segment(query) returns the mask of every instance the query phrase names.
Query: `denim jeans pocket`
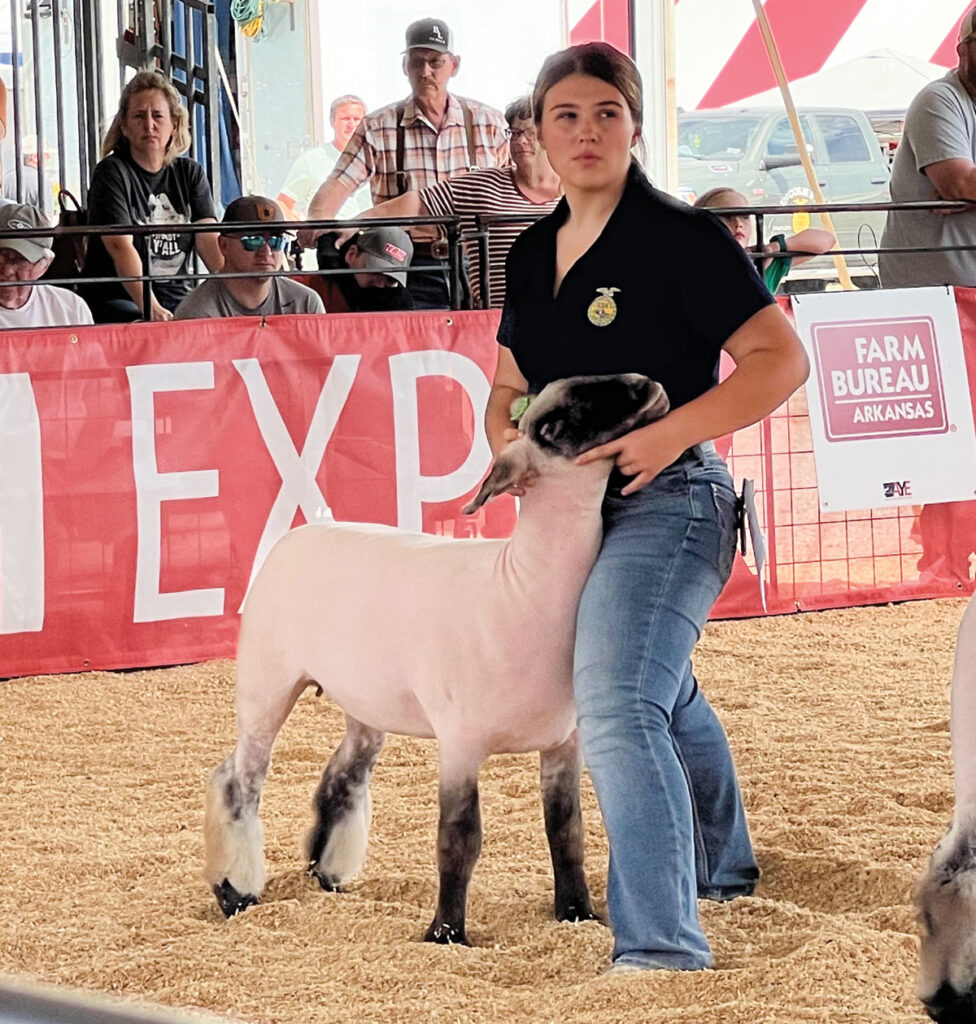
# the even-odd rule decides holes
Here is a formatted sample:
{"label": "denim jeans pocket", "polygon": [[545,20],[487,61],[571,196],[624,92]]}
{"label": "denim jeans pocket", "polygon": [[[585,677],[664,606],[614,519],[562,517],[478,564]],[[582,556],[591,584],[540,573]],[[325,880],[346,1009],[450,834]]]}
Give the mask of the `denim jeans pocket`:
{"label": "denim jeans pocket", "polygon": [[719,572],[724,584],[731,574],[738,538],[740,520],[739,499],[734,490],[722,484],[712,482],[710,485],[714,502],[719,515],[719,523],[721,528],[718,564]]}

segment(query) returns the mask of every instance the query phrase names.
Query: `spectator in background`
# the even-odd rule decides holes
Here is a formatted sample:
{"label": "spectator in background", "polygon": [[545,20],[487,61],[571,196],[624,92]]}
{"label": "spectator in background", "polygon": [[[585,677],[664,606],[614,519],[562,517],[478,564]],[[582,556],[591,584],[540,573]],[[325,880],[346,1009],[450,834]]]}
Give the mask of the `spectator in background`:
{"label": "spectator in background", "polygon": [[[53,236],[18,237],[0,237],[0,318],[0,330],[92,324],[92,315],[84,301],[66,288],[45,284],[35,285],[54,259]],[[0,232],[50,228],[50,224],[41,210],[34,206],[11,203],[0,206]]]}
{"label": "spectator in background", "polygon": [[378,227],[350,233],[336,250],[332,234],[323,235],[325,242],[319,253],[329,261],[319,269],[356,269],[359,273],[328,276],[315,275],[308,280],[309,285],[320,294],[329,312],[371,312],[403,310],[414,308],[407,286],[409,277],[403,270],[412,263],[413,243],[407,231],[394,227]]}
{"label": "spectator in background", "polygon": [[[37,135],[27,135],[21,140],[20,199],[17,194],[17,170],[15,166],[4,172],[2,179],[2,197],[7,200],[36,206],[40,206],[39,177],[38,167],[40,160],[37,150]],[[54,151],[45,144],[43,162],[45,181],[45,190],[55,201],[59,186],[53,168]]]}
{"label": "spectator in background", "polygon": [[[966,14],[960,25],[956,50],[959,64],[942,78],[925,85],[912,101],[906,114],[903,134],[892,163],[890,190],[893,202],[928,200],[976,200],[976,7]],[[949,215],[928,211],[890,210],[887,215],[878,267],[884,288],[951,284],[976,288],[976,213],[970,209]],[[888,248],[955,246],[966,247],[957,251],[899,253]]]}
{"label": "spectator in background", "polygon": [[[170,80],[157,71],[141,71],[125,86],[113,121],[102,144],[102,160],[95,166],[87,200],[90,225],[127,225],[150,224],[170,226],[166,233],[91,236],[83,274],[92,277],[152,275],[151,320],[166,321],[194,285],[194,281],[176,276],[194,272],[191,260],[194,247],[210,271],[218,272],[223,264],[215,233],[181,234],[176,226],[188,223],[216,223],[213,199],[203,168],[194,160],[181,156],[190,146],[187,112]],[[135,282],[86,285],[83,291],[97,322],[129,322],[143,317],[143,283]]]}
{"label": "spectator in background", "polygon": [[[811,259],[813,255],[826,253],[835,246],[836,240],[833,234],[823,229],[808,228],[793,235],[777,234],[761,247],[764,252],[785,252],[805,254],[763,260],[760,270],[764,283],[771,293],[775,293],[793,264],[798,264]],[[749,207],[749,203],[745,196],[736,190],[726,187],[717,187],[707,191],[692,204],[698,208],[707,208],[713,211],[733,235],[737,242],[751,252],[760,252],[760,246],[753,244],[754,219],[747,214],[724,215],[719,211],[723,208]]]}
{"label": "spectator in background", "polygon": [[[562,193],[559,178],[553,170],[538,139],[532,113],[530,97],[522,97],[509,105],[505,112],[514,167],[476,169],[384,202],[366,213],[367,217],[459,216],[471,291],[475,306],[501,306],[504,298],[505,260],[511,245],[529,223],[553,210]],[[480,250],[477,238],[477,215],[525,215],[524,222],[489,227],[487,242],[490,296],[482,296]]]}
{"label": "spectator in background", "polygon": [[[177,307],[174,318],[180,320],[222,317],[320,313],[325,311],[320,297],[309,288],[286,277],[271,276],[282,266],[282,253],[286,243],[285,218],[278,204],[266,197],[250,195],[236,199],[228,206],[222,221],[224,228],[217,238],[225,273],[252,273],[249,277],[208,279],[199,285]],[[234,230],[232,226],[256,222],[267,225],[263,230],[242,229]]]}
{"label": "spectator in background", "polygon": [[[332,141],[304,152],[294,161],[276,201],[289,218],[304,221],[311,200],[318,188],[329,175],[366,112],[365,105],[358,96],[347,94],[334,99],[330,109],[330,123],[333,133]],[[345,219],[360,216],[370,205],[370,196],[367,190],[360,189],[343,203],[335,216]]]}
{"label": "spectator in background", "polygon": [[[307,212],[310,219],[332,219],[348,196],[368,180],[374,205],[411,191],[424,189],[460,172],[477,167],[504,167],[509,161],[509,149],[501,113],[476,101],[449,94],[447,86],[460,67],[460,57],[453,53],[452,33],[444,21],[428,17],[407,26],[403,69],[411,84],[411,96],[373,112],[363,118],[333,171],[314,196]],[[423,227],[410,230],[414,245],[413,265],[431,266],[431,273],[410,274],[409,289],[418,308],[443,308],[449,304],[448,282],[441,258],[446,252],[436,228]],[[298,233],[301,244],[309,247],[322,232],[306,231]]]}
{"label": "spectator in background", "polygon": [[[961,21],[956,46],[958,65],[942,78],[925,85],[912,101],[906,113],[903,136],[895,152],[890,182],[891,199],[896,202],[927,200],[976,200],[976,8],[971,8]],[[889,210],[879,256],[880,277],[884,288],[950,285],[976,287],[976,207],[949,214],[926,211]],[[917,566],[923,580],[969,581],[972,577],[969,558],[976,549],[976,502],[968,501],[924,505],[917,524],[923,551]],[[963,246],[955,251],[898,253],[898,247]]]}

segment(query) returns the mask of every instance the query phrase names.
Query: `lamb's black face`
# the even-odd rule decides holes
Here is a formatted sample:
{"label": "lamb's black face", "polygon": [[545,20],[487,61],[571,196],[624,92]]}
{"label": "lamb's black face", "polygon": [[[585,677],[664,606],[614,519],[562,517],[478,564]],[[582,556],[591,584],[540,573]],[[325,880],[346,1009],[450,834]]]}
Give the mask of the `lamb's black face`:
{"label": "lamb's black face", "polygon": [[669,402],[661,385],[639,374],[568,378],[550,383],[531,404],[520,422],[520,429],[544,451],[569,458],[621,436],[662,416],[668,411]]}
{"label": "lamb's black face", "polygon": [[956,822],[933,852],[927,870],[917,885],[914,896],[921,934],[917,993],[930,1017],[941,1024],[976,1024],[976,862],[976,852],[969,831],[957,827]]}
{"label": "lamb's black face", "polygon": [[931,1018],[939,1024],[974,1024],[976,1020],[976,986],[965,992],[958,992],[948,983],[944,983],[938,991],[924,1001],[926,1011]]}

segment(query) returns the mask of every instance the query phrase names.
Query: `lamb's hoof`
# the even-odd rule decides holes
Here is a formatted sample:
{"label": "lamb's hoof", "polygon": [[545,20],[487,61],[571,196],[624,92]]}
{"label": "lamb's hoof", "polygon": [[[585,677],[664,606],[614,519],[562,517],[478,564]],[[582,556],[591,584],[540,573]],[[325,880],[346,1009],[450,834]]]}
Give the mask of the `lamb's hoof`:
{"label": "lamb's hoof", "polygon": [[341,892],[340,880],[334,876],[324,874],[310,867],[309,874],[316,879],[323,890],[329,892]]}
{"label": "lamb's hoof", "polygon": [[557,907],[555,911],[556,921],[576,923],[583,921],[592,920],[600,921],[599,916],[593,911],[588,902],[584,903],[579,903],[573,902],[561,907]]}
{"label": "lamb's hoof", "polygon": [[446,922],[439,922],[435,920],[424,935],[424,941],[447,945],[455,945],[471,946],[463,930],[455,928]]}
{"label": "lamb's hoof", "polygon": [[250,894],[242,894],[231,885],[226,878],[218,885],[214,885],[212,890],[225,917],[229,918],[258,903],[257,896]]}

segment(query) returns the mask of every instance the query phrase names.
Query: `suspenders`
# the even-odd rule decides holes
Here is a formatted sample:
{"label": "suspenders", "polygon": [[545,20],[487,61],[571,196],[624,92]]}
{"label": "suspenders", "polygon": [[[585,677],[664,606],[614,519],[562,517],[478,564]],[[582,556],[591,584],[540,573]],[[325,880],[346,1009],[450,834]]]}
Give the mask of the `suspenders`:
{"label": "suspenders", "polygon": [[[397,195],[402,195],[409,190],[409,175],[404,169],[405,143],[405,128],[403,124],[403,119],[405,104],[401,102],[396,105],[396,137],[395,176]],[[470,108],[463,98],[459,98],[463,116],[467,147],[468,163],[469,168],[476,168],[473,115]]]}

